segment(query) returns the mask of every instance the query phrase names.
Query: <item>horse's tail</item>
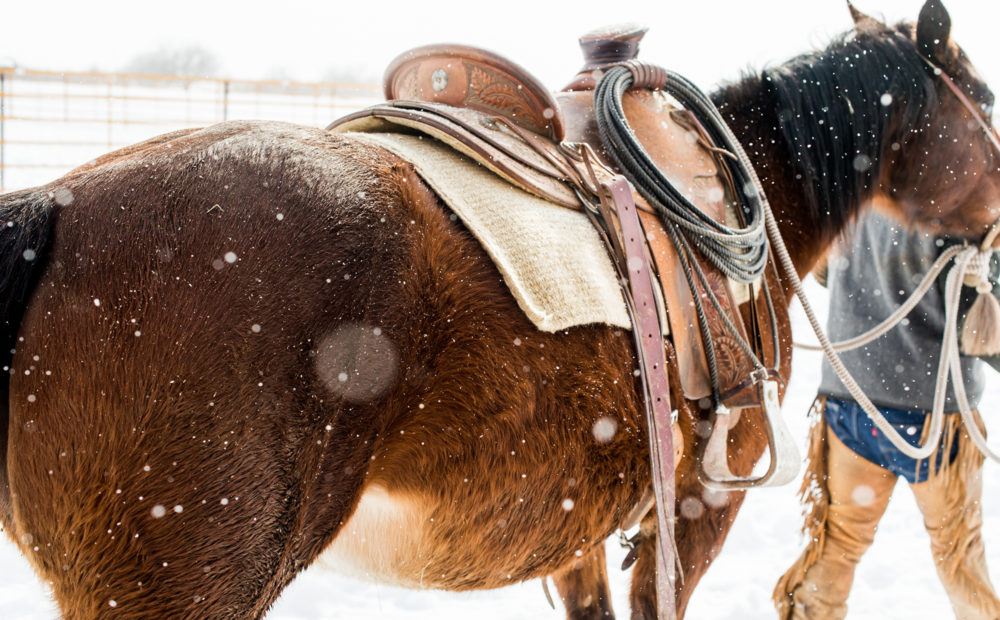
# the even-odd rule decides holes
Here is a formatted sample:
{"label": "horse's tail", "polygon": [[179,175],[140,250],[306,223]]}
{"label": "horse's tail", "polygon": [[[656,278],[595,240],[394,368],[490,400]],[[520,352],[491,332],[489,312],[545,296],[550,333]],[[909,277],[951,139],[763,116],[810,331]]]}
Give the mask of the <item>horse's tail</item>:
{"label": "horse's tail", "polygon": [[5,471],[9,407],[9,389],[10,369],[20,324],[30,295],[36,285],[45,266],[55,219],[54,202],[48,191],[34,189],[0,195],[0,366],[3,370],[0,374],[0,517],[7,521],[9,501]]}
{"label": "horse's tail", "polygon": [[54,222],[54,203],[49,194],[42,190],[34,189],[0,195],[0,348],[0,359],[5,371],[1,382],[4,395],[2,402],[6,406],[9,368],[20,323],[29,297],[45,265]]}

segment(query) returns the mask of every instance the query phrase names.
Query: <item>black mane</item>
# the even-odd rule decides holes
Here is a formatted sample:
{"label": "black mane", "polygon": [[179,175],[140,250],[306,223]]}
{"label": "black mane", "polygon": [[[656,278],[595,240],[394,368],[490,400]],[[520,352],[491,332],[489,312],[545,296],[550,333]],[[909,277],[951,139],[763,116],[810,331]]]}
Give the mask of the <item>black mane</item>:
{"label": "black mane", "polygon": [[893,30],[851,32],[837,39],[824,50],[801,55],[777,67],[767,69],[715,94],[716,103],[723,107],[742,99],[752,98],[759,102],[755,106],[766,133],[778,133],[805,193],[807,214],[817,224],[841,232],[863,201],[869,197],[890,149],[906,148],[902,145],[893,146],[892,127],[916,127],[921,117],[930,112],[936,101],[931,68],[923,61],[905,25]]}

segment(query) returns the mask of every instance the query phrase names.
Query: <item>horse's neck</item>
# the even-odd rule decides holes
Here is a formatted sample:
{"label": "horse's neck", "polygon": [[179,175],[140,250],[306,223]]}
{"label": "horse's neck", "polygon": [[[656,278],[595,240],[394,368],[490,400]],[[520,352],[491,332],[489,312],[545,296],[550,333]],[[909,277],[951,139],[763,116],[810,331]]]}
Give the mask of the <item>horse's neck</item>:
{"label": "horse's neck", "polygon": [[[825,253],[830,244],[843,230],[843,224],[837,224],[805,207],[811,200],[807,192],[812,191],[802,179],[800,172],[779,130],[779,107],[773,95],[768,92],[759,78],[751,78],[741,83],[726,87],[713,97],[723,116],[748,154],[760,179],[793,262],[800,276],[807,274]],[[855,204],[846,207],[856,212],[864,201]],[[849,220],[857,213],[851,213]]]}

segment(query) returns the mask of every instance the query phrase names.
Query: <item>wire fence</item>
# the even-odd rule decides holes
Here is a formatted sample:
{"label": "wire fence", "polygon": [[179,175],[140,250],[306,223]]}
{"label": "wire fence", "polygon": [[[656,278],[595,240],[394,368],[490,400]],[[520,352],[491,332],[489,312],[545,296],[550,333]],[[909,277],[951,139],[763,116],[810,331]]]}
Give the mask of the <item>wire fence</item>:
{"label": "wire fence", "polygon": [[226,120],[278,120],[323,127],[333,119],[382,99],[381,88],[371,84],[259,81],[177,76],[106,73],[59,72],[0,67],[0,192],[43,184],[105,153],[169,131],[202,126]]}

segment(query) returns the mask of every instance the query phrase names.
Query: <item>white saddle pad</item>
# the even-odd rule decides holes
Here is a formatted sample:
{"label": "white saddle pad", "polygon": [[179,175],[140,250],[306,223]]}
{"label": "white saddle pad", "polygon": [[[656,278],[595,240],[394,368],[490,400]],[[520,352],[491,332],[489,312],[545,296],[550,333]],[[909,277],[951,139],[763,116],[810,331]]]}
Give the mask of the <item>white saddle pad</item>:
{"label": "white saddle pad", "polygon": [[481,243],[498,268],[522,310],[539,330],[553,332],[575,326],[597,323],[632,329],[613,266],[601,239],[583,213],[549,203],[509,184],[488,170],[435,140],[411,135],[387,133],[348,133],[352,137],[381,146],[412,164],[422,178],[454,212]]}

